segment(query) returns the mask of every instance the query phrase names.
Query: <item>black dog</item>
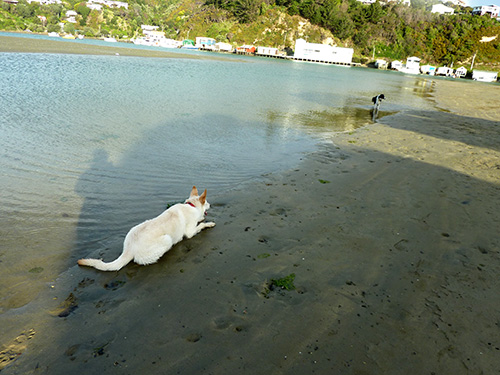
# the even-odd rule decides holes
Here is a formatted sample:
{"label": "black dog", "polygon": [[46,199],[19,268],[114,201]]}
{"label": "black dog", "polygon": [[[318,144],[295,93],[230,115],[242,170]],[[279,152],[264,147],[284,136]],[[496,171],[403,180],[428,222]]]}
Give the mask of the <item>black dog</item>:
{"label": "black dog", "polygon": [[380,94],[372,98],[372,102],[374,103],[374,106],[372,110],[371,109],[372,115],[372,120],[375,121],[378,115],[380,105],[382,100],[386,98],[385,97],[384,94]]}
{"label": "black dog", "polygon": [[372,98],[372,102],[375,104],[377,104],[378,101],[385,99],[385,98],[384,94],[380,94]]}

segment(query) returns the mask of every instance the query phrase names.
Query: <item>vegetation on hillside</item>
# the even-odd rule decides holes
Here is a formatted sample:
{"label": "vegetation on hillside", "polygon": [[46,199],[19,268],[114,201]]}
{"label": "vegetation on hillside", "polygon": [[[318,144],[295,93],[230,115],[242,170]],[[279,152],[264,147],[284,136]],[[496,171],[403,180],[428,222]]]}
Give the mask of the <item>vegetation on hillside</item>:
{"label": "vegetation on hillside", "polygon": [[[471,16],[469,8],[456,7],[456,14],[451,16],[436,15],[426,10],[424,0],[415,0],[412,7],[394,3],[382,4],[378,2],[368,5],[351,0],[129,0],[129,8],[112,9],[104,7],[102,11],[90,10],[85,3],[78,0],[64,0],[62,4],[42,5],[36,2],[28,3],[24,0],[15,5],[2,2],[0,9],[0,30],[28,30],[36,32],[63,31],[70,33],[78,32],[89,37],[112,36],[119,38],[132,38],[141,34],[141,24],[157,25],[170,37],[178,40],[206,36],[237,45],[246,44],[264,45],[282,48],[293,48],[295,40],[300,37],[316,43],[325,42],[354,48],[357,59],[365,63],[373,58],[402,59],[413,55],[421,57],[424,62],[445,65],[470,63],[473,56],[477,56],[475,62],[496,66],[500,65],[500,22],[488,17]],[[75,10],[78,14],[76,23],[66,22],[66,10]],[[481,38],[499,36],[490,42],[480,42]]]}

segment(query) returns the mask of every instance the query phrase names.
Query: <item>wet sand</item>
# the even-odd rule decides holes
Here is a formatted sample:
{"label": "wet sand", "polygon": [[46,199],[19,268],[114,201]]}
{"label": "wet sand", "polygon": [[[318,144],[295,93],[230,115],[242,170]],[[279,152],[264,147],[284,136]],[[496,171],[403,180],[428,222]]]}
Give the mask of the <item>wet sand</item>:
{"label": "wet sand", "polygon": [[[499,86],[437,80],[433,97],[439,110],[393,114],[355,132],[326,136],[318,151],[305,157],[301,164],[288,172],[264,176],[223,195],[209,191],[208,198],[212,205],[209,217],[217,226],[177,245],[156,264],[144,267],[131,264],[120,271],[106,273],[74,266],[39,299],[42,319],[11,314],[12,325],[4,342],[2,374],[32,373],[53,374],[81,373],[257,374],[500,374],[500,301],[498,297],[500,266],[500,129],[498,105],[484,106],[481,97],[500,99]],[[113,243],[107,251],[91,255],[111,260],[120,253],[120,243]],[[284,290],[271,282],[294,274],[293,287]],[[468,89],[466,103],[457,94],[455,102],[447,97]],[[476,114],[474,103],[485,107]]]}

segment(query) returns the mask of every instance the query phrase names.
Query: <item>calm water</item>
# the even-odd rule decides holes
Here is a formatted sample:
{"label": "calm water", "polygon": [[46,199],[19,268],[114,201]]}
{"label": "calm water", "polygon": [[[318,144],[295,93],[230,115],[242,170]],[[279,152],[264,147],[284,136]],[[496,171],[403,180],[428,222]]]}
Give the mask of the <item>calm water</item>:
{"label": "calm water", "polygon": [[0,285],[0,313],[26,305],[46,284],[71,267],[79,257],[98,254],[124,235],[132,225],[158,214],[169,204],[184,199],[193,184],[209,190],[209,198],[268,173],[293,167],[305,154],[314,150],[323,133],[350,130],[370,123],[369,107],[372,96],[383,92],[388,99],[383,106],[384,111],[397,111],[431,105],[426,98],[431,82],[419,78],[387,72],[255,58],[229,58],[225,61],[154,59],[114,56],[0,53]]}

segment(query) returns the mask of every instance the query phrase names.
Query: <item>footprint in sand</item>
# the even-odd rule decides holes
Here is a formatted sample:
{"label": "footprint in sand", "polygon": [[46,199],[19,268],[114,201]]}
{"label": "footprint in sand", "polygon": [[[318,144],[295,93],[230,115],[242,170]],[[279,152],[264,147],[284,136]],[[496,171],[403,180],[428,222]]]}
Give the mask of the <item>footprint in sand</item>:
{"label": "footprint in sand", "polygon": [[18,358],[26,350],[28,343],[27,343],[35,334],[34,328],[29,330],[25,331],[15,338],[12,343],[4,348],[0,351],[0,371]]}

